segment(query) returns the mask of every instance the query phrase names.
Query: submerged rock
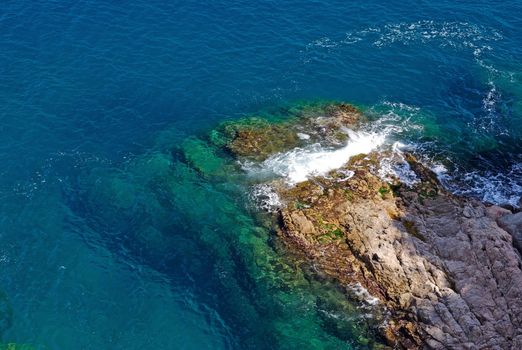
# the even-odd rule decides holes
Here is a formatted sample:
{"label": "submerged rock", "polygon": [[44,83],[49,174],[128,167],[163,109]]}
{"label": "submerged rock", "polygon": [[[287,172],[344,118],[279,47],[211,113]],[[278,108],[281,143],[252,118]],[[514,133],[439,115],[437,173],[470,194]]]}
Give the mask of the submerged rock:
{"label": "submerged rock", "polygon": [[[390,313],[380,330],[390,346],[411,349],[421,348],[522,349],[522,261],[513,244],[520,250],[520,215],[489,206],[474,199],[455,196],[443,189],[435,174],[409,154],[400,154],[406,166],[416,180],[406,183],[398,177],[392,179],[379,176],[379,168],[386,157],[386,152],[372,153],[351,158],[341,169],[289,186],[282,180],[273,180],[270,185],[284,204],[276,213],[278,236],[289,252],[304,258],[313,269],[315,275],[332,279],[348,290],[361,286],[366,293],[358,293],[366,299],[379,301],[376,307],[383,307]],[[299,135],[308,135],[315,140],[320,139],[332,146],[342,139],[334,135],[346,128],[357,127],[363,115],[353,107],[343,104],[323,107],[324,115],[311,117],[304,112],[301,119],[276,126],[263,122],[247,132],[234,131],[224,144],[235,158],[261,161],[275,152],[291,149],[308,138]]]}

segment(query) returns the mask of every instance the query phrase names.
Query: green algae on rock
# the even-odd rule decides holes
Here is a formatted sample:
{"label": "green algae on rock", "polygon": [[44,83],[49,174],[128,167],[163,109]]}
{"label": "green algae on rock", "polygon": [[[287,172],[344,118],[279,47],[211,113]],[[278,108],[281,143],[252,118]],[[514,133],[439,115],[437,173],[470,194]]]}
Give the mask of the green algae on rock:
{"label": "green algae on rock", "polygon": [[183,142],[182,148],[186,161],[193,167],[202,173],[211,176],[224,175],[226,161],[215,154],[216,150],[212,148],[202,140],[194,138],[189,138]]}
{"label": "green algae on rock", "polygon": [[272,124],[263,119],[252,117],[232,123],[227,123],[221,126],[220,131],[225,142],[226,148],[235,155],[259,161],[265,159],[270,155],[284,150],[290,148],[298,146],[299,140],[295,132],[289,129],[287,123],[282,123]]}
{"label": "green algae on rock", "polygon": [[271,155],[291,149],[305,144],[305,140],[309,143],[318,141],[327,142],[334,145],[339,145],[346,141],[347,136],[343,129],[360,123],[362,116],[360,111],[348,104],[318,103],[314,104],[299,104],[279,112],[276,117],[248,117],[232,122],[225,122],[212,131],[209,138],[214,145],[228,150],[234,157],[257,161],[262,161]]}

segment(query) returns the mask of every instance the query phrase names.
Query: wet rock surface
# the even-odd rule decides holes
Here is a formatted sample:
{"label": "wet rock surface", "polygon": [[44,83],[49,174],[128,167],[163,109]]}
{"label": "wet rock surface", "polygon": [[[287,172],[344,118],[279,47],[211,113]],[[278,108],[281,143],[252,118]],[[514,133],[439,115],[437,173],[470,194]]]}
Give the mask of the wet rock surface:
{"label": "wet rock surface", "polygon": [[[390,346],[411,349],[425,348],[440,349],[522,349],[522,264],[520,253],[522,216],[499,207],[486,205],[477,200],[452,195],[442,187],[434,174],[408,153],[401,156],[418,179],[412,187],[406,186],[399,178],[383,180],[377,172],[387,152],[373,153],[354,157],[342,168],[293,186],[287,186],[280,180],[274,180],[271,184],[285,205],[276,213],[278,236],[289,252],[304,257],[316,273],[332,279],[344,287],[363,286],[389,313],[380,330]],[[301,119],[300,123],[283,125],[289,135],[300,133],[326,139],[333,145],[342,138],[335,135],[346,127],[354,128],[360,121],[363,115],[350,105],[340,104],[324,108],[324,118]],[[274,149],[266,150],[267,140],[281,134],[270,127],[256,129],[252,135],[239,132],[231,133],[224,146],[237,158],[248,157],[255,160],[266,158]],[[294,147],[300,138],[285,136],[278,138],[277,151]]]}

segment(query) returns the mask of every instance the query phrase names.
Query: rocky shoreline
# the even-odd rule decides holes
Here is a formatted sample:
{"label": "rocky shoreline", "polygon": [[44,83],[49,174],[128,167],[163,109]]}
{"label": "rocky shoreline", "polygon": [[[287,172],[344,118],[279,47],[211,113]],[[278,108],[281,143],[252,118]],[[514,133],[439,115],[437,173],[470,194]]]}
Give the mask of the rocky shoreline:
{"label": "rocky shoreline", "polygon": [[[331,279],[346,289],[362,286],[386,312],[379,331],[390,347],[413,349],[521,349],[522,343],[522,214],[470,198],[455,196],[444,189],[434,173],[409,154],[401,153],[401,161],[415,179],[411,184],[396,176],[383,177],[378,171],[391,155],[385,151],[373,151],[352,157],[342,167],[290,186],[279,178],[265,181],[282,204],[272,211],[277,235],[288,251],[305,259],[318,276]],[[293,120],[276,124],[261,120],[226,124],[211,135],[215,144],[241,162],[263,162],[274,154],[318,140],[332,147],[343,144],[348,137],[345,128],[356,129],[366,120],[363,114],[349,104],[332,104]]]}

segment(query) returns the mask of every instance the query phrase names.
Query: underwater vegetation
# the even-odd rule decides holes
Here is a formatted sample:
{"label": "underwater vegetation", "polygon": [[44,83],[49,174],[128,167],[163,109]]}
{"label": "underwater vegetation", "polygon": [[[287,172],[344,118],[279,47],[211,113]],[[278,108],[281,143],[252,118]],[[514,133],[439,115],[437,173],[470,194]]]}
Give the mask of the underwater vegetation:
{"label": "underwater vegetation", "polygon": [[[257,138],[254,143],[258,149],[243,149],[242,154],[260,157],[295,145],[301,141],[290,136],[289,120],[313,114],[325,113],[328,104],[298,104],[264,119],[256,116],[220,124],[206,135],[188,138],[180,144],[169,141],[168,131],[158,137],[156,145],[145,154],[138,156],[120,168],[106,169],[94,169],[80,178],[77,187],[79,201],[70,201],[70,206],[90,218],[90,223],[105,234],[104,241],[114,249],[126,249],[139,259],[169,276],[195,276],[198,280],[185,282],[188,288],[204,285],[219,292],[220,297],[200,295],[209,306],[228,316],[226,322],[243,339],[239,347],[248,348],[263,344],[267,348],[296,349],[380,348],[380,342],[375,331],[383,317],[331,281],[314,273],[312,267],[298,257],[287,254],[274,233],[274,219],[254,206],[248,197],[250,187],[259,181],[245,173],[229,152],[240,146],[232,142],[237,133]],[[188,263],[180,260],[179,250],[199,251]],[[274,144],[265,141],[277,136],[278,141]],[[190,269],[181,273],[178,269]]]}
{"label": "underwater vegetation", "polygon": [[[422,113],[409,107],[385,105],[358,109],[350,105],[328,101],[294,103],[221,123],[211,130],[198,136],[190,136],[181,142],[170,129],[160,133],[149,149],[120,166],[95,168],[81,175],[66,197],[71,208],[82,215],[90,226],[103,234],[103,243],[112,250],[132,257],[163,273],[169,278],[191,290],[209,307],[226,316],[226,322],[241,348],[258,347],[260,343],[269,348],[291,349],[297,346],[307,349],[378,348],[385,346],[378,331],[387,316],[385,311],[369,304],[325,275],[318,272],[301,256],[287,250],[275,233],[278,225],[273,216],[260,208],[273,210],[279,203],[259,185],[289,172],[318,171],[298,163],[279,174],[277,167],[296,160],[276,157],[291,149],[300,150],[306,155],[320,150],[321,157],[337,157],[335,151],[344,145],[348,137],[355,138],[368,152],[377,148],[384,142],[390,146],[396,140],[408,137],[428,143],[446,134],[446,125],[430,113]],[[342,229],[325,221],[319,239],[325,243],[342,241]],[[381,187],[376,191],[383,200],[393,195],[394,187]],[[310,207],[307,202],[294,201],[295,210]],[[346,126],[363,129],[359,135],[347,133]],[[354,193],[345,191],[347,200],[353,200]],[[416,113],[416,124],[410,123],[411,113]],[[252,194],[255,189],[260,190],[262,200]],[[217,294],[199,293],[203,290],[214,290]],[[419,147],[420,156],[426,156],[425,148]],[[197,253],[187,256],[186,251]]]}

